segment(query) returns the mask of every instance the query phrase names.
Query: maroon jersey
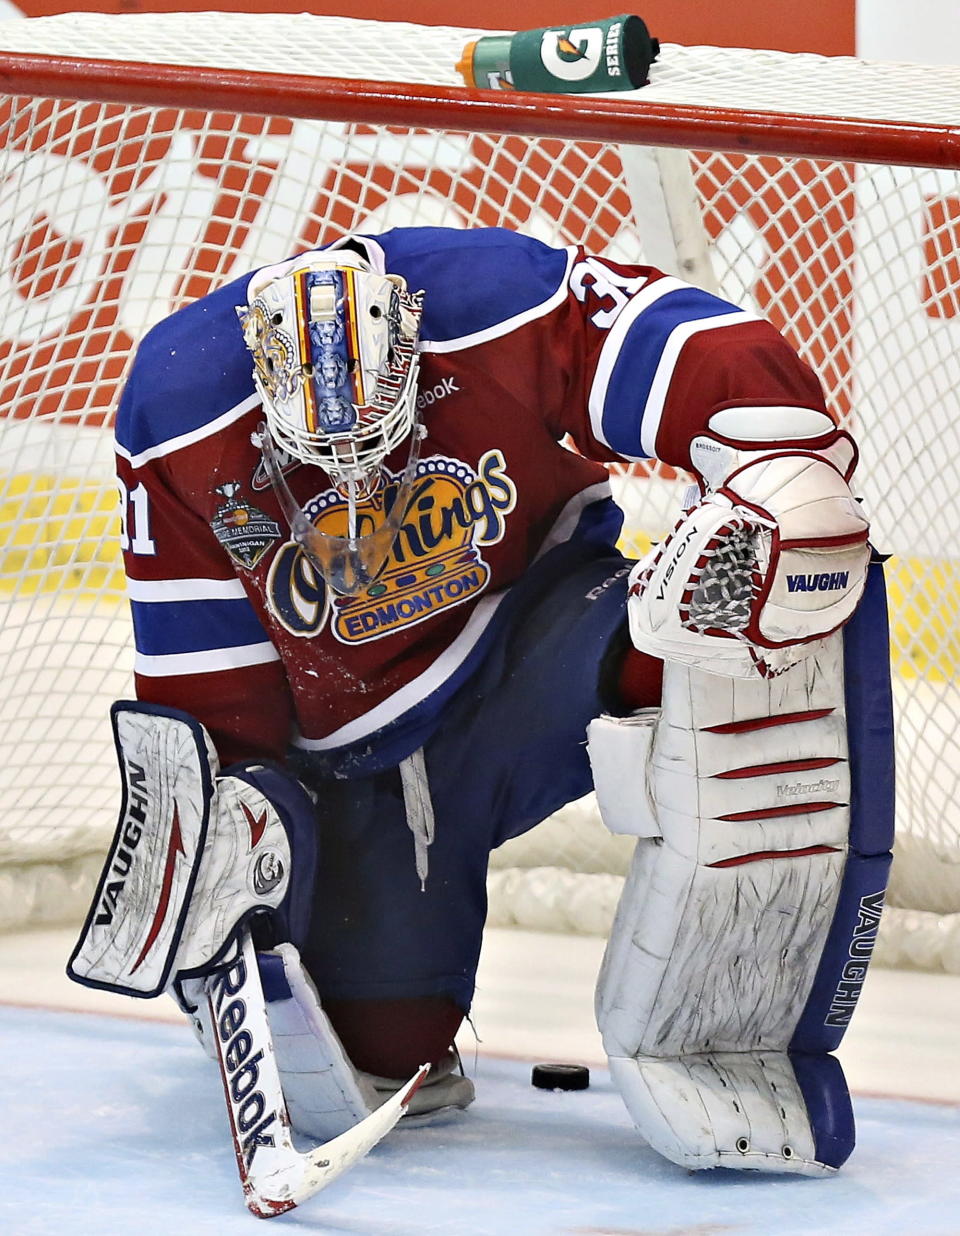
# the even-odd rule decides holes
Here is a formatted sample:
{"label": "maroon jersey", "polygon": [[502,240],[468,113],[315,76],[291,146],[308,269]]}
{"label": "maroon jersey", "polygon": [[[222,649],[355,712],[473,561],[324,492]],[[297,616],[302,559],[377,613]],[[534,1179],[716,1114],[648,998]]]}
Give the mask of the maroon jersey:
{"label": "maroon jersey", "polygon": [[[418,406],[425,431],[412,498],[384,571],[358,596],[336,597],[293,541],[252,439],[264,419],[235,310],[246,303],[247,274],[155,326],[140,346],[117,416],[119,474],[125,493],[124,547],[137,646],[138,697],[184,709],[208,726],[224,761],[250,757],[283,758],[291,744],[349,773],[396,762],[424,740],[453,692],[467,679],[530,570],[562,569],[565,555],[586,544],[615,544],[621,519],[610,497],[603,462],[654,457],[680,467],[689,466],[689,442],[723,406],[824,408],[818,381],[768,322],[658,271],[590,258],[577,247],[555,249],[507,230],[415,229],[342,241],[359,248],[377,269],[399,274],[424,295]],[[286,482],[316,526],[342,532],[343,502],[323,470],[288,460]],[[405,463],[404,446],[387,463],[388,488]]]}

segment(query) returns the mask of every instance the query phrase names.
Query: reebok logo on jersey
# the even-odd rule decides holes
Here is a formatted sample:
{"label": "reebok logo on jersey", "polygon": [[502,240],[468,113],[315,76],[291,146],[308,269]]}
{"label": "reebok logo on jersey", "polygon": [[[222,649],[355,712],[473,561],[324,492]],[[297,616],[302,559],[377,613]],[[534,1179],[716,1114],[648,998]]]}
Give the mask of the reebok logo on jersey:
{"label": "reebok logo on jersey", "polygon": [[416,400],[416,408],[421,411],[451,394],[462,390],[452,376],[446,377],[429,389],[420,391]]}
{"label": "reebok logo on jersey", "polygon": [[849,572],[844,571],[830,573],[787,575],[787,583],[789,592],[833,591],[846,589],[848,585]]}

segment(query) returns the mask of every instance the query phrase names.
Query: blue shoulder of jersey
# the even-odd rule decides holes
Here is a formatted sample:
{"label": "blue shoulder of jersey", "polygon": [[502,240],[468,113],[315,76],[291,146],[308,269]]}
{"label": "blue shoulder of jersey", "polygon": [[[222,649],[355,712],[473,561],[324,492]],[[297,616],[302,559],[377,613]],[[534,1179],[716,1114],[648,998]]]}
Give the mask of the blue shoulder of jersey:
{"label": "blue shoulder of jersey", "polygon": [[484,332],[546,304],[562,287],[569,263],[569,252],[507,229],[493,228],[461,230],[450,227],[396,228],[373,238],[385,252],[387,270],[405,277],[410,290],[425,290],[421,337],[424,342],[447,342]]}
{"label": "blue shoulder of jersey", "polygon": [[245,291],[250,272],[171,315],[150,329],[140,344],[118,408],[115,432],[118,446],[133,458],[196,432],[253,397],[252,360],[244,344],[235,307],[245,304]]}

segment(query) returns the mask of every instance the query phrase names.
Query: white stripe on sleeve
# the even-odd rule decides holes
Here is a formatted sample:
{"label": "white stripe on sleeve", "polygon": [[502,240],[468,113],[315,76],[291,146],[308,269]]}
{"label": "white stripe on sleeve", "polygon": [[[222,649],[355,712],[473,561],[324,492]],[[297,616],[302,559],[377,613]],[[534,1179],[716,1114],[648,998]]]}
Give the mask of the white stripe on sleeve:
{"label": "white stripe on sleeve", "polygon": [[219,672],[269,663],[280,659],[274,645],[267,641],[260,643],[235,647],[174,654],[154,655],[136,654],[134,668],[137,673],[147,677],[168,677]]}
{"label": "white stripe on sleeve", "polygon": [[127,579],[127,591],[129,600],[141,602],[170,602],[245,599],[247,595],[241,581],[236,578],[226,580],[202,578],[173,579],[153,581]]}

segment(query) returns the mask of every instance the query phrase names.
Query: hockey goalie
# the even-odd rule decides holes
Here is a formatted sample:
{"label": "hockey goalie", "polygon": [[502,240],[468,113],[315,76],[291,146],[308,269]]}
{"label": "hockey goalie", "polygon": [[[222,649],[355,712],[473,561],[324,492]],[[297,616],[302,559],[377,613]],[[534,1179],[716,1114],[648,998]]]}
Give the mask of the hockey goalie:
{"label": "hockey goalie", "polygon": [[[483,928],[488,852],[595,787],[607,826],[638,841],[599,980],[596,1009],[613,1076],[642,1138],[677,1165],[816,1174],[835,1172],[855,1144],[850,1098],[834,1055],[863,983],[892,845],[891,732],[883,582],[852,487],[857,447],[828,411],[816,378],[769,322],[675,278],[498,230],[408,229],[345,238],[236,279],[157,325],[141,343],[117,413],[117,461],[125,502],[124,549],[137,651],[136,698],[113,707],[124,797],[116,837],[69,972],[78,981],[143,997],[172,993],[221,1065],[241,1171],[263,1214],[289,1206],[323,1183],[256,1187],[255,1171],[296,1134],[337,1148],[392,1103],[368,1145],[396,1118],[466,1108],[475,1094],[452,1045],[471,1003]],[[696,480],[673,531],[639,563],[622,557],[605,463],[656,458]]]}

